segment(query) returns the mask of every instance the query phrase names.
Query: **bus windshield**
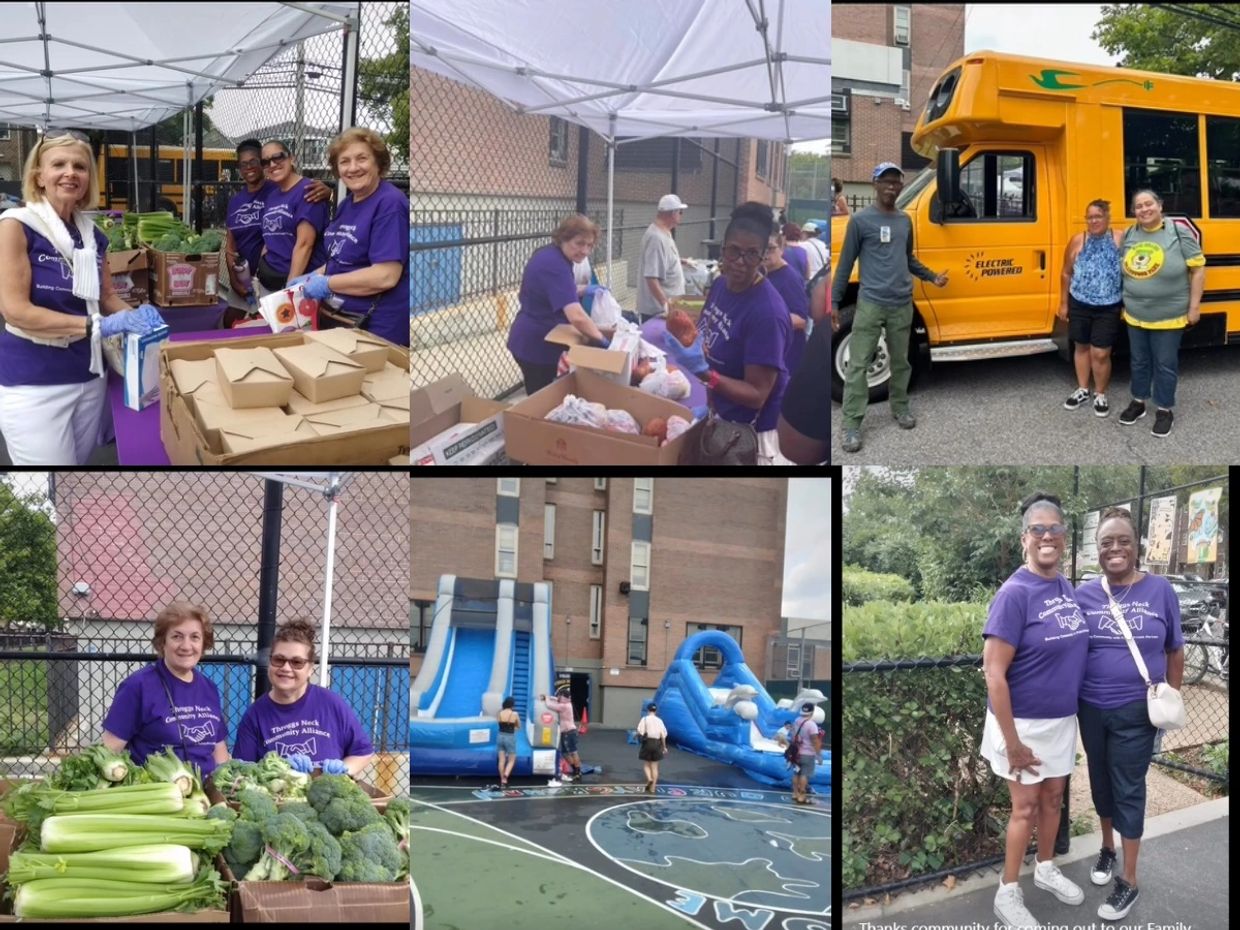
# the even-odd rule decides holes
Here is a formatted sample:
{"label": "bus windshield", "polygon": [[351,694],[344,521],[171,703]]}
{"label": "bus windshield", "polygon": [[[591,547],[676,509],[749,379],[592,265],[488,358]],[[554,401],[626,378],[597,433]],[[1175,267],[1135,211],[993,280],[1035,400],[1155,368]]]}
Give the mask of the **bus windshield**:
{"label": "bus windshield", "polygon": [[902,210],[910,201],[914,199],[936,174],[936,169],[933,164],[925,168],[906,186],[896,200],[895,207]]}

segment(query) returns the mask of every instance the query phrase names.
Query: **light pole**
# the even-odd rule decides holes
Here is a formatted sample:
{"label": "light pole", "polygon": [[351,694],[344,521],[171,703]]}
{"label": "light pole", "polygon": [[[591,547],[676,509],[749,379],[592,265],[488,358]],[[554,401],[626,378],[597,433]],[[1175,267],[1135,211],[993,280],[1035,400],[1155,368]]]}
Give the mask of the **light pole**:
{"label": "light pole", "polygon": [[805,635],[805,630],[823,626],[830,626],[831,622],[830,620],[806,625],[800,628],[800,647],[798,667],[798,679],[797,692],[801,692],[803,685],[803,679]]}

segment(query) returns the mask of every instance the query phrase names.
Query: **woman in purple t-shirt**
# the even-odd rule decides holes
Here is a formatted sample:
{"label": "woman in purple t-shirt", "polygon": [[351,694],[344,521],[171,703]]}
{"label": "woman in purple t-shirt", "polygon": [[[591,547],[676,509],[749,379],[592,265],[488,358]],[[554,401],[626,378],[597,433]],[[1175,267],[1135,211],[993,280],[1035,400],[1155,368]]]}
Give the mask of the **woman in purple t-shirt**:
{"label": "woman in purple t-shirt", "polygon": [[1037,493],[1027,500],[1022,509],[1023,566],[1005,581],[992,601],[984,629],[983,665],[989,700],[981,751],[996,774],[1007,780],[1013,810],[1007,828],[1004,871],[994,902],[994,914],[1011,926],[1037,925],[1024,904],[1017,876],[1035,823],[1039,840],[1033,884],[1067,904],[1080,905],[1085,893],[1063,875],[1052,861],[1065,783],[1075,764],[1077,698],[1084,672],[1089,635],[1069,582],[1059,572],[1066,530],[1058,498]]}
{"label": "woman in purple t-shirt", "polygon": [[392,158],[381,136],[373,130],[354,127],[340,134],[328,147],[328,158],[333,174],[342,180],[349,191],[323,236],[328,260],[305,281],[305,295],[326,304],[320,312],[320,324],[324,329],[344,324],[368,331],[398,345],[409,346],[409,203],[405,195],[385,178]]}
{"label": "woman in purple t-shirt", "polygon": [[101,339],[127,333],[145,334],[164,324],[155,307],[147,303],[134,310],[113,292],[110,275],[104,273],[107,238],[82,211],[95,208],[99,195],[94,155],[85,137],[71,130],[46,135],[31,149],[23,170],[23,207],[6,210],[0,220],[0,404],[0,428],[12,465],[84,465],[98,442],[106,397],[106,372],[101,353]]}
{"label": "woman in purple t-shirt", "polygon": [[283,289],[289,280],[301,276],[309,269],[321,266],[326,258],[322,237],[329,216],[326,203],[311,203],[306,198],[306,190],[313,182],[298,173],[293,157],[282,141],[274,140],[263,144],[261,161],[268,178],[276,186],[265,196],[262,218],[263,247],[256,276],[261,287],[260,296]]}
{"label": "woman in purple t-shirt", "polygon": [[1076,597],[1089,628],[1089,652],[1078,707],[1081,735],[1087,758],[1092,799],[1102,827],[1102,848],[1089,876],[1094,885],[1106,885],[1113,876],[1116,863],[1114,832],[1122,836],[1123,873],[1097,914],[1105,920],[1123,920],[1138,899],[1136,871],[1146,805],[1146,777],[1155,746],[1156,729],[1150,722],[1146,699],[1146,686],[1111,608],[1112,598],[1118,606],[1153,683],[1165,682],[1179,690],[1185,665],[1178,598],[1167,579],[1137,570],[1139,535],[1129,511],[1114,507],[1102,512],[1097,530],[1098,557],[1110,594],[1103,588],[1102,579],[1093,579],[1078,587]]}
{"label": "woman in purple t-shirt", "polygon": [[579,214],[564,219],[552,234],[552,243],[537,250],[525,267],[518,296],[520,307],[507,338],[507,346],[521,370],[526,394],[530,395],[554,382],[562,346],[544,341],[545,337],[556,325],[568,323],[593,343],[606,347],[609,343],[580,303],[587,285],[578,284],[574,276],[574,265],[588,258],[598,238],[600,228],[586,216]]}
{"label": "woman in purple t-shirt", "polygon": [[227,727],[216,684],[195,670],[199,661],[213,646],[213,627],[205,609],[185,602],[172,602],[156,616],[153,643],[159,661],[132,674],[120,684],[104,720],[103,744],[116,753],[127,748],[135,762],[142,765],[149,755],[161,753],[169,745],[180,759],[196,764],[204,777],[229,758],[226,743]]}

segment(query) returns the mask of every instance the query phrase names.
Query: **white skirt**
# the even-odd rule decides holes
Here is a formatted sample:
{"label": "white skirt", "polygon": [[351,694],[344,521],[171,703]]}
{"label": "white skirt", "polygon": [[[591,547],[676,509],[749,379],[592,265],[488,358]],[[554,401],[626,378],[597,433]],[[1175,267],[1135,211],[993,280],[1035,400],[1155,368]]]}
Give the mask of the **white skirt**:
{"label": "white skirt", "polygon": [[1034,784],[1049,778],[1067,776],[1074,769],[1077,731],[1077,720],[1075,716],[1060,718],[1015,718],[1014,722],[1020,741],[1030,748],[1041,763],[1034,766],[1038,774],[1031,774],[1028,768],[1022,769],[1018,775],[1011,772],[1007,757],[1005,740],[995,715],[988,708],[982,738],[981,755],[989,761],[994,772],[1002,778],[1024,784]]}

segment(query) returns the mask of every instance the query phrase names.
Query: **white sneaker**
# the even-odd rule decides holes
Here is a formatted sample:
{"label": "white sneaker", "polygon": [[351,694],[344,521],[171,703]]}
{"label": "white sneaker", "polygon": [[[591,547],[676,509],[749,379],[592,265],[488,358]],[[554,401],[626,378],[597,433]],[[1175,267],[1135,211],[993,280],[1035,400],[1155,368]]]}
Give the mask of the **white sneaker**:
{"label": "white sneaker", "polygon": [[1034,874],[1034,883],[1036,887],[1050,892],[1061,902],[1072,905],[1079,905],[1083,903],[1084,897],[1083,890],[1067,878],[1051,860],[1043,862],[1036,862]]}
{"label": "white sneaker", "polygon": [[548,787],[555,787],[557,788],[562,786],[562,782],[558,779],[554,778],[547,782]]}
{"label": "white sneaker", "polygon": [[1013,930],[1041,930],[1041,927],[1024,905],[1022,893],[1018,883],[1006,884],[1000,882],[994,903],[994,913],[1002,922],[1004,927]]}

